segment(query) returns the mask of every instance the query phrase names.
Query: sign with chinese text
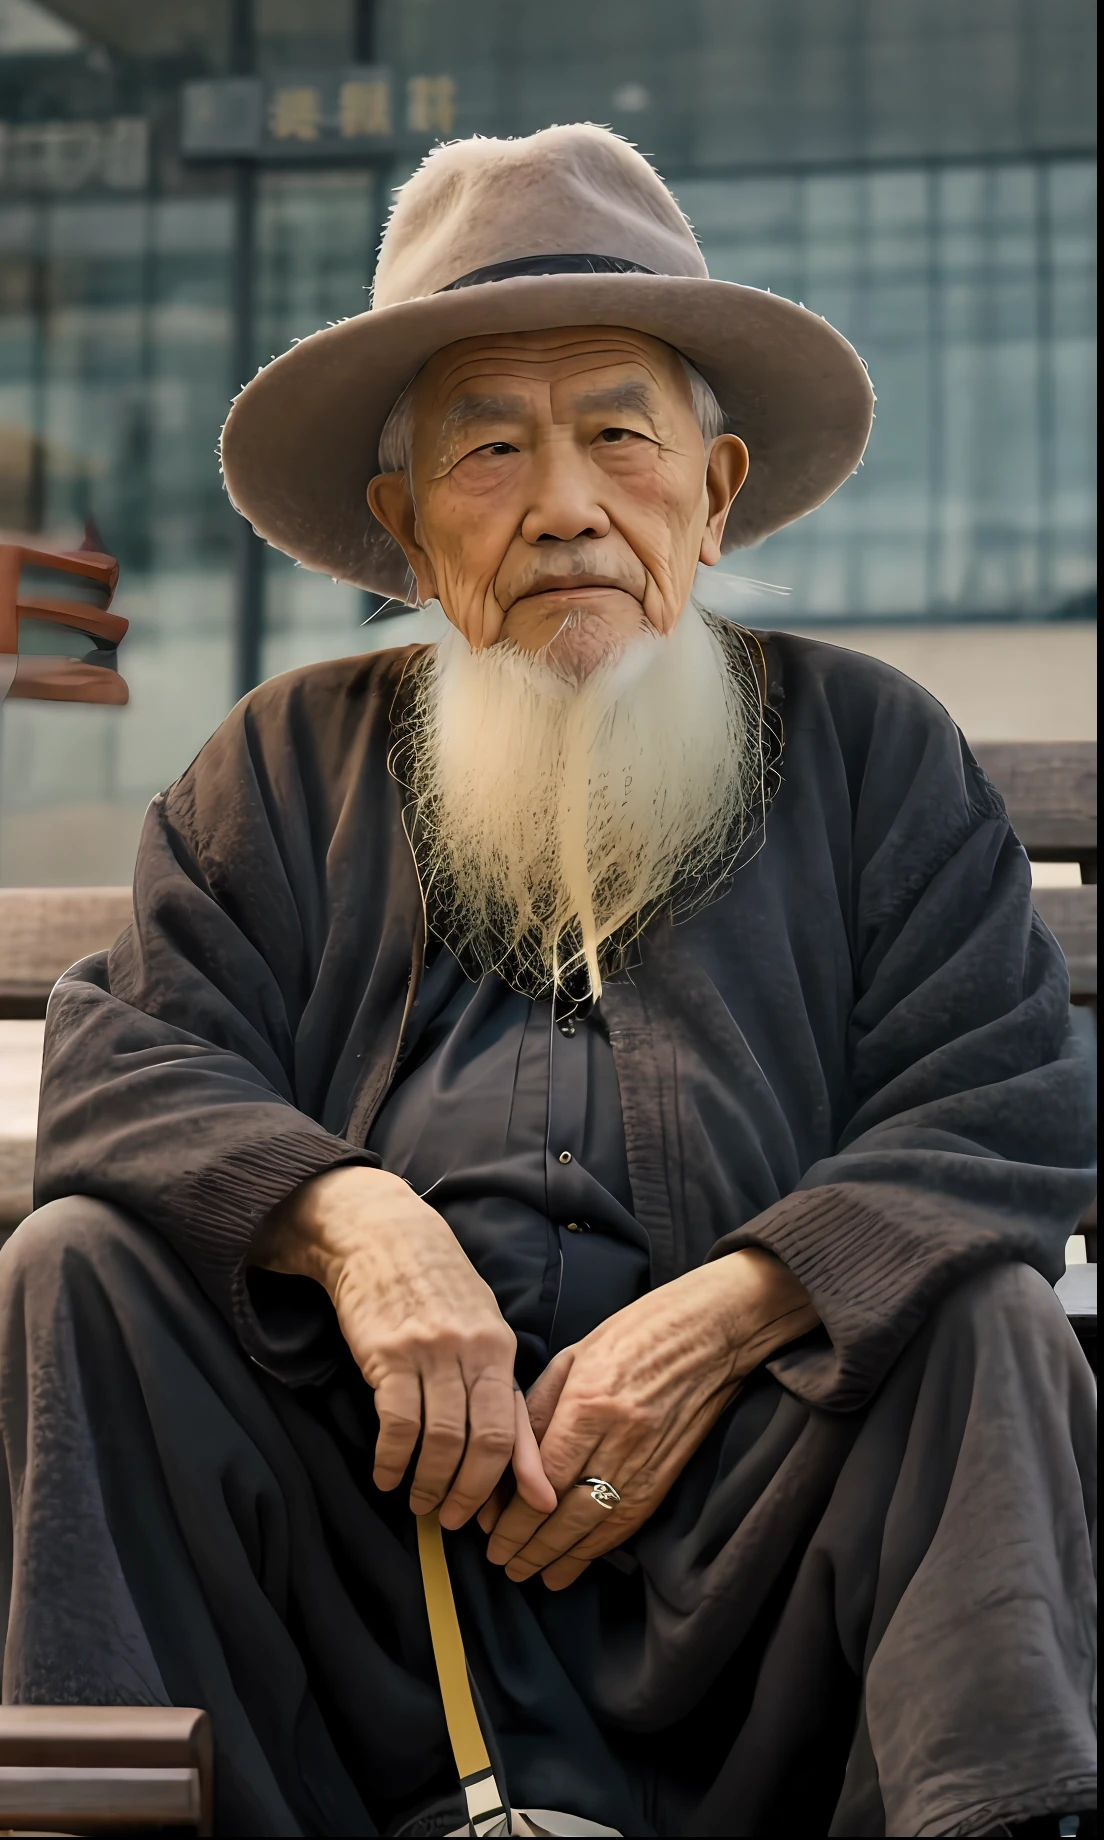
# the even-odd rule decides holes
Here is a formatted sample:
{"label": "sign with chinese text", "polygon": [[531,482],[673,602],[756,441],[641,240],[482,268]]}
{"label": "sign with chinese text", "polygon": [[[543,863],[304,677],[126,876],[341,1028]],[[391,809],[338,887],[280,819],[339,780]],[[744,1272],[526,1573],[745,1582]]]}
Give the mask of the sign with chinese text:
{"label": "sign with chinese text", "polygon": [[26,124],[0,123],[0,192],[71,193],[94,187],[114,192],[141,191],[146,187],[149,175],[149,138],[147,121],[140,117],[121,117],[105,121],[50,121]]}
{"label": "sign with chinese text", "polygon": [[335,71],[204,81],[184,85],[180,147],[186,157],[204,159],[314,160],[368,152],[421,151],[427,142],[453,134],[456,116],[456,84],[449,75],[412,76],[399,85],[385,67],[361,66]]}

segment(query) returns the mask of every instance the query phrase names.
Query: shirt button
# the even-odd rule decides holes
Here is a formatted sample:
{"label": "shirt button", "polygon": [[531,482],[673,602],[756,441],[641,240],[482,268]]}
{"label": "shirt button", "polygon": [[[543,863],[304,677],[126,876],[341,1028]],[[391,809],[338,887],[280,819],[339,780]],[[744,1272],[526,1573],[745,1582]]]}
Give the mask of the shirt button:
{"label": "shirt button", "polygon": [[564,1165],[569,1164],[573,1161],[572,1152],[564,1150],[559,1153],[559,1162]]}
{"label": "shirt button", "polygon": [[568,1222],[566,1229],[571,1232],[576,1232],[580,1231],[579,1223],[575,1222]]}

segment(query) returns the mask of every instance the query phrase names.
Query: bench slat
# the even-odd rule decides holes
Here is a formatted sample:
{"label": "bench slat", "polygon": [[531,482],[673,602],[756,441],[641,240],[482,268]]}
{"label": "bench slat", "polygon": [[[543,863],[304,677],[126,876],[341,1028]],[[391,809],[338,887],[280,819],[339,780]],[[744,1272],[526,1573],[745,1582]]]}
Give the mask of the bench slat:
{"label": "bench slat", "polygon": [[1069,970],[1072,996],[1095,997],[1097,993],[1097,888],[1094,884],[1064,888],[1035,888],[1033,898],[1035,909],[1061,945]]}
{"label": "bench slat", "polygon": [[0,888],[0,999],[45,998],[60,975],[73,963],[93,952],[110,947],[132,918],[132,900],[130,887],[54,888]]}
{"label": "bench slat", "polygon": [[0,1707],[0,1817],[33,1831],[119,1831],[186,1825],[203,1836],[212,1832],[213,1741],[208,1714],[186,1707],[126,1706],[18,1705]]}
{"label": "bench slat", "polygon": [[1096,742],[1064,742],[981,743],[973,750],[978,762],[1004,799],[1015,831],[1033,861],[1073,861],[1095,857],[1097,842]]}

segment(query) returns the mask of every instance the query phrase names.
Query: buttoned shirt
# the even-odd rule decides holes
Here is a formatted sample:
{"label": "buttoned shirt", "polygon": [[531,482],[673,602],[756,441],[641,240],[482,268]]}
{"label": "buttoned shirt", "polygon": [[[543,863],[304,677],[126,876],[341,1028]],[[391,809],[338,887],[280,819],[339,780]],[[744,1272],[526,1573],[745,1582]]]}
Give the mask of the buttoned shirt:
{"label": "buttoned shirt", "polygon": [[554,1354],[645,1291],[649,1282],[649,1237],[634,1217],[617,1074],[601,1004],[567,1014],[521,995],[492,973],[472,983],[446,946],[434,947],[405,1036],[403,1057],[367,1142],[384,1167],[401,1176],[448,1221],[463,1249],[494,1292],[505,1318],[518,1336],[518,1379],[527,1387]]}

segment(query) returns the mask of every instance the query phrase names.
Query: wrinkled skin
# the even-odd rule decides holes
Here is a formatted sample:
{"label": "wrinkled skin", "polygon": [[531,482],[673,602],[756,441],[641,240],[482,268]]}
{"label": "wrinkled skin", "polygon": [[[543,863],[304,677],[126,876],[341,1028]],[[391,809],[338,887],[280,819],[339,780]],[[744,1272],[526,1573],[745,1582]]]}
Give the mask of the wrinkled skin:
{"label": "wrinkled skin", "polygon": [[409,1500],[414,1513],[425,1512],[445,1501],[446,1524],[461,1525],[485,1502],[511,1462],[516,1483],[540,1519],[556,1506],[556,1496],[545,1478],[529,1418],[513,1377],[516,1337],[502,1317],[494,1295],[458,1245],[446,1221],[399,1178],[381,1170],[342,1166],[303,1184],[267,1221],[254,1258],[271,1269],[309,1276],[324,1286],[331,1298],[343,1334],[374,1394],[379,1423],[373,1479],[383,1491],[398,1487],[421,1440]]}
{"label": "wrinkled skin", "polygon": [[[256,1262],[314,1278],[330,1292],[345,1337],[375,1397],[380,1426],[374,1476],[380,1489],[396,1488],[416,1457],[409,1505],[418,1514],[438,1507],[443,1525],[457,1528],[478,1512],[491,1559],[518,1582],[539,1573],[552,1590],[570,1585],[596,1556],[620,1544],[653,1512],[748,1373],[781,1345],[815,1327],[816,1314],[800,1282],[768,1252],[747,1249],[667,1283],[620,1311],[551,1362],[523,1405],[513,1383],[515,1337],[443,1218],[396,1177],[380,1169],[334,1169],[303,1184],[270,1218],[255,1247]],[[669,633],[686,605],[697,564],[717,562],[726,514],[748,471],[747,449],[732,435],[705,444],[693,412],[688,381],[673,351],[643,334],[615,328],[574,328],[467,340],[438,352],[415,381],[413,470],[377,476],[368,490],[373,512],[402,546],[424,601],[435,597],[475,650],[506,641],[544,655],[578,682],[645,628]],[[578,1481],[600,1475],[622,1494],[612,1511],[599,1506]]]}
{"label": "wrinkled skin", "polygon": [[[429,361],[413,384],[413,470],[377,476],[369,488],[370,507],[407,554],[422,599],[438,598],[448,617],[478,650],[505,638],[534,651],[552,645],[555,661],[580,676],[647,624],[662,634],[671,630],[686,603],[698,563],[717,562],[725,518],[747,472],[747,450],[737,436],[721,435],[706,449],[692,408],[689,383],[674,351],[644,334],[617,328],[575,328],[470,339],[444,349]],[[556,651],[557,635],[571,611],[584,616]]]}
{"label": "wrinkled skin", "polygon": [[[618,1546],[649,1518],[738,1389],[742,1379],[783,1343],[815,1328],[817,1315],[802,1285],[774,1256],[761,1249],[749,1249],[683,1275],[609,1317],[580,1342],[555,1356],[526,1399],[532,1428],[540,1440],[540,1461],[561,1505],[550,1517],[530,1499],[529,1490],[499,1490],[478,1516],[483,1530],[491,1534],[487,1556],[519,1583],[540,1572],[547,1587],[560,1590],[575,1581],[594,1558]],[[613,1481],[622,1499],[610,1510],[595,1503],[589,1490],[575,1486],[582,1475]]]}
{"label": "wrinkled skin", "polygon": [[[417,1450],[409,1504],[416,1514],[439,1506],[442,1524],[455,1529],[476,1514],[491,1537],[487,1555],[518,1582],[540,1571],[551,1589],[570,1584],[595,1556],[619,1544],[649,1517],[748,1373],[784,1342],[815,1327],[816,1315],[800,1282],[767,1251],[748,1249],[678,1278],[620,1310],[551,1362],[523,1405],[512,1375],[517,1340],[442,1216],[386,1170],[341,1166],[306,1182],[269,1218],[253,1257],[268,1268],[312,1277],[328,1290],[346,1340],[375,1396],[379,1425],[373,1480],[384,1491],[398,1486]],[[623,1501],[610,1512],[573,1485],[583,1475],[601,1475],[618,1487]]]}

